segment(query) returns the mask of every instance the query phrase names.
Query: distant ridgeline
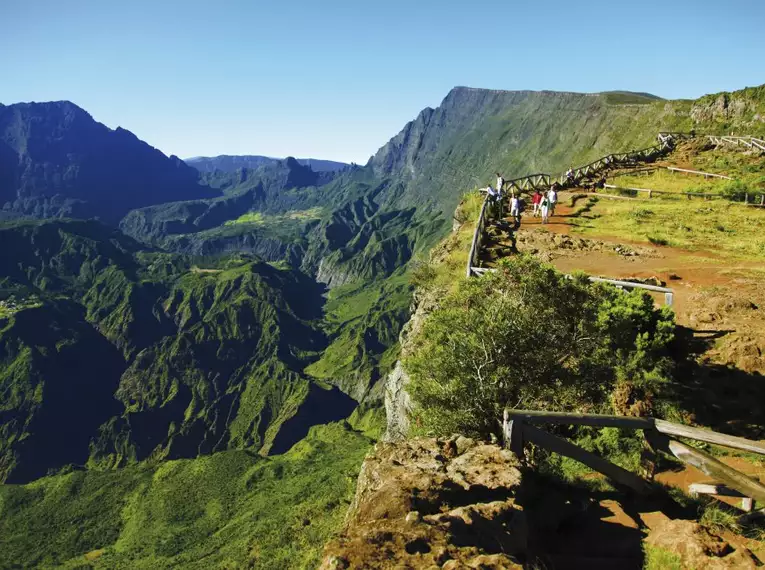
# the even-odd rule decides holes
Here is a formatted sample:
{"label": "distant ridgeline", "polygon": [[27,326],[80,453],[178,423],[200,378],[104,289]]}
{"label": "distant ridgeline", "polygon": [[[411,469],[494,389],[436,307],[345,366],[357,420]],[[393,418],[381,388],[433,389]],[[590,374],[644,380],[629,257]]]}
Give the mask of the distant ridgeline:
{"label": "distant ridgeline", "polygon": [[457,87],[434,109],[426,108],[363,166],[341,166],[257,157],[220,157],[195,161],[199,171],[175,157],[168,157],[122,129],[112,131],[69,102],[0,106],[0,215],[5,218],[0,235],[0,393],[7,394],[0,403],[0,479],[27,481],[69,463],[109,468],[148,458],[192,457],[227,448],[247,448],[271,453],[285,450],[315,424],[347,416],[358,402],[364,411],[379,403],[383,389],[379,380],[395,360],[398,332],[408,317],[411,289],[405,274],[408,264],[448,232],[462,191],[485,184],[499,171],[508,179],[530,172],[556,172],[610,153],[648,146],[659,130],[765,133],[765,88],[759,87],[687,101],[663,101],[644,94],[616,93],[594,94],[486,90]]}
{"label": "distant ridgeline", "polygon": [[[240,169],[256,169],[262,166],[275,164],[283,160],[271,157],[252,155],[221,155],[214,157],[194,157],[184,160],[187,164],[202,172],[213,172],[217,170],[225,172],[233,172]],[[302,165],[310,167],[314,172],[332,172],[346,169],[351,165],[335,161],[306,158],[297,158],[297,162]]]}

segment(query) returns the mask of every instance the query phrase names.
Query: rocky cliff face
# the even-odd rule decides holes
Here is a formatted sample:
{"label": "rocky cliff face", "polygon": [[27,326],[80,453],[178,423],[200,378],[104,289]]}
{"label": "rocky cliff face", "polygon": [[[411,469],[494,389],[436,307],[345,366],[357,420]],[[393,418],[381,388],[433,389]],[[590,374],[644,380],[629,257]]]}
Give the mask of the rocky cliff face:
{"label": "rocky cliff face", "polygon": [[510,452],[463,437],[454,437],[449,439],[418,439],[395,443],[379,443],[365,460],[358,481],[357,490],[341,536],[326,547],[321,570],[349,568],[474,568],[497,569],[521,568],[520,560],[526,555],[527,529],[525,514],[514,498],[522,480],[517,462]]}
{"label": "rocky cliff face", "polygon": [[[409,431],[409,418],[412,404],[409,395],[406,391],[406,386],[409,381],[409,377],[404,368],[400,358],[394,368],[388,375],[385,380],[384,402],[386,411],[386,431],[384,437],[384,441],[396,441],[406,438]],[[407,355],[409,348],[409,340],[418,334],[421,329],[428,314],[437,307],[437,298],[432,294],[415,294],[413,301],[411,318],[402,328],[399,338],[402,358]]]}

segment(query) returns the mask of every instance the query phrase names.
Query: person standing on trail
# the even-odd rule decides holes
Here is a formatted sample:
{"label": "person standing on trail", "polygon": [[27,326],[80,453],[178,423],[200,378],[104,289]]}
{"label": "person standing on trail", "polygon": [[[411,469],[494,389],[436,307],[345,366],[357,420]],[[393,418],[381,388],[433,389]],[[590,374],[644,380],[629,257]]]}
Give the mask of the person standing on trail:
{"label": "person standing on trail", "polygon": [[573,185],[574,180],[574,176],[573,169],[571,166],[567,171],[565,175],[568,183]]}
{"label": "person standing on trail", "polygon": [[504,184],[504,179],[498,172],[496,173],[497,179],[497,190],[501,192],[503,188]]}
{"label": "person standing on trail", "polygon": [[501,201],[500,197],[499,192],[494,190],[490,184],[487,187],[487,197],[491,211],[497,219],[501,219]]}
{"label": "person standing on trail", "polygon": [[549,214],[555,216],[555,208],[557,204],[558,199],[557,192],[552,185],[547,195],[549,206]]}
{"label": "person standing on trail", "polygon": [[538,188],[534,194],[532,198],[533,213],[533,217],[538,217],[541,211],[540,204],[542,199],[542,195]]}
{"label": "person standing on trail", "polygon": [[549,210],[550,204],[549,199],[547,195],[546,195],[541,198],[540,204],[540,208],[542,219],[542,224],[546,224],[549,220]]}
{"label": "person standing on trail", "polygon": [[520,224],[520,204],[518,196],[513,193],[511,197],[510,204],[510,213],[511,217],[515,220],[516,224]]}

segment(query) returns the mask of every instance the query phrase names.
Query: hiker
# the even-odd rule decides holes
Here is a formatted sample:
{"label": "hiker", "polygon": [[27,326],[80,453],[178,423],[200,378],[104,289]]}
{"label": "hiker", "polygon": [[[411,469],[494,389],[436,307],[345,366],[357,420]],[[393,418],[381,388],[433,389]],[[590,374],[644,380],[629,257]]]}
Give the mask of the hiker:
{"label": "hiker", "polygon": [[536,189],[534,194],[532,198],[533,213],[533,217],[538,217],[540,213],[540,204],[542,199],[542,195],[538,189]]}
{"label": "hiker", "polygon": [[496,173],[497,179],[497,188],[500,192],[503,188],[504,184],[504,179],[498,172]]}
{"label": "hiker", "polygon": [[557,193],[554,186],[551,187],[547,195],[549,207],[549,213],[554,216],[555,208],[557,204],[558,198]]}
{"label": "hiker", "polygon": [[547,195],[542,197],[540,204],[540,208],[542,219],[542,224],[546,224],[549,220],[549,208],[550,204],[549,199]]}
{"label": "hiker", "polygon": [[520,202],[518,196],[513,193],[511,197],[510,204],[510,213],[511,217],[515,220],[516,224],[520,224]]}
{"label": "hiker", "polygon": [[574,182],[574,176],[573,169],[571,166],[566,172],[565,177],[566,175],[567,182],[571,184]]}
{"label": "hiker", "polygon": [[502,220],[504,215],[503,210],[503,206],[504,196],[502,191],[501,186],[498,186],[495,197],[497,218],[498,220]]}
{"label": "hiker", "polygon": [[497,210],[499,202],[500,204],[498,192],[494,190],[489,183],[486,190],[487,194],[487,198],[489,201],[489,205],[490,209],[498,219],[502,216],[496,215],[500,213]]}

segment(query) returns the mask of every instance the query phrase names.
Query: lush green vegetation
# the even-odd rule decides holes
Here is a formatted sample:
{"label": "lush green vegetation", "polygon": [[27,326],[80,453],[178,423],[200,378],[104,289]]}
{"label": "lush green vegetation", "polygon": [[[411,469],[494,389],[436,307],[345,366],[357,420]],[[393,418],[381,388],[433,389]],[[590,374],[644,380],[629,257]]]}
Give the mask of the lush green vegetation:
{"label": "lush green vegetation", "polygon": [[382,389],[372,383],[392,368],[398,353],[398,332],[409,317],[409,306],[412,301],[408,275],[400,273],[389,278],[371,283],[351,284],[331,290],[325,309],[325,330],[331,341],[319,360],[306,367],[306,373],[315,378],[332,382],[340,385],[357,399],[362,400],[372,388]]}
{"label": "lush green vegetation", "polygon": [[226,224],[237,224],[246,223],[264,226],[285,223],[289,221],[308,221],[322,218],[323,210],[320,206],[306,210],[291,210],[279,215],[269,216],[259,212],[249,212],[234,220],[227,221]]}
{"label": "lush green vegetation", "polygon": [[315,568],[322,546],[339,527],[355,488],[356,475],[371,441],[341,423],[314,428],[305,439],[284,455],[264,458],[247,451],[227,451],[191,460],[168,461],[156,466],[134,466],[115,471],[78,471],[47,477],[27,485],[0,485],[0,567],[129,568]]}
{"label": "lush green vegetation", "polygon": [[529,257],[515,257],[503,263],[497,273],[462,282],[457,291],[441,300],[440,306],[428,318],[404,364],[412,379],[409,390],[416,404],[416,423],[423,432],[439,434],[464,433],[485,437],[495,432],[504,407],[563,410],[607,410],[634,415],[648,413],[672,370],[667,348],[674,335],[673,314],[666,309],[655,310],[652,299],[641,292],[624,294],[609,286],[592,285],[583,277],[570,279]]}

